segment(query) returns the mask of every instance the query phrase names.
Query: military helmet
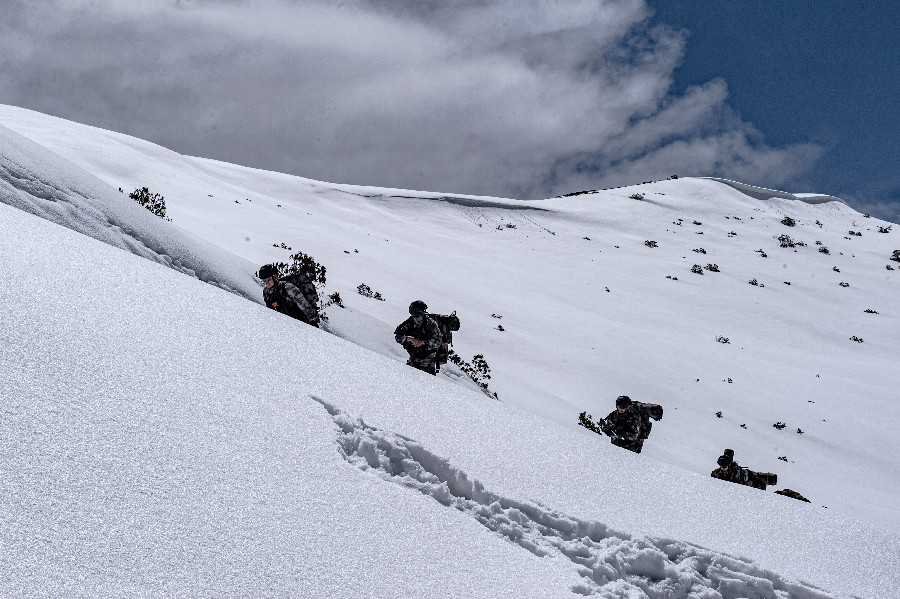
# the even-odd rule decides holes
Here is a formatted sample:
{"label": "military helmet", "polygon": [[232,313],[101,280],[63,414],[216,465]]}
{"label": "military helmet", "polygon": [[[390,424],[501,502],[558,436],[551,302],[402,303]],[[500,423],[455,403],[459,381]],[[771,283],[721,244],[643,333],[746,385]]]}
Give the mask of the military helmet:
{"label": "military helmet", "polygon": [[730,455],[726,453],[721,456],[717,459],[717,462],[720,467],[726,467],[730,466],[733,462],[733,456],[732,458],[733,453]]}
{"label": "military helmet", "polygon": [[266,280],[274,275],[277,275],[277,271],[273,264],[269,264],[261,266],[257,274],[257,277],[262,280]]}
{"label": "military helmet", "polygon": [[616,408],[625,408],[632,405],[632,401],[629,396],[621,395],[616,400]]}
{"label": "military helmet", "polygon": [[412,315],[424,314],[427,310],[427,306],[422,300],[417,300],[412,302],[409,306],[409,313]]}

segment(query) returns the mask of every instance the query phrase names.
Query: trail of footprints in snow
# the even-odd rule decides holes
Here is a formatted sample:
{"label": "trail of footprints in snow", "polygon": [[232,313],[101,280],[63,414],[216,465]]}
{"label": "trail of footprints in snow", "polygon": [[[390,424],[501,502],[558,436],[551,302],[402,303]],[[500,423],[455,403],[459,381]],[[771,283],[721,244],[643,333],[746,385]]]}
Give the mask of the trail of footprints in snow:
{"label": "trail of footprints in snow", "polygon": [[416,490],[446,506],[472,516],[487,528],[539,557],[551,556],[568,560],[583,580],[570,589],[577,594],[612,598],[659,599],[833,599],[831,595],[807,585],[787,580],[750,562],[684,542],[666,539],[638,538],[610,530],[603,523],[584,521],[564,515],[536,503],[503,497],[486,490],[482,484],[411,439],[367,426],[361,419],[351,417],[320,398],[312,397],[326,409],[339,429],[338,442],[341,453],[348,462],[385,480]]}

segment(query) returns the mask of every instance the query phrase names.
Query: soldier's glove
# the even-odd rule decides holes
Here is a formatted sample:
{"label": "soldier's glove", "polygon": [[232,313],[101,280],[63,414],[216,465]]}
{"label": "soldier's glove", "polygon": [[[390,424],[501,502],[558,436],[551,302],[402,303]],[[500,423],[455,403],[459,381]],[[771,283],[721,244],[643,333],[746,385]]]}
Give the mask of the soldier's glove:
{"label": "soldier's glove", "polygon": [[407,337],[407,342],[408,342],[414,347],[420,347],[424,345],[424,341],[418,339],[413,337]]}

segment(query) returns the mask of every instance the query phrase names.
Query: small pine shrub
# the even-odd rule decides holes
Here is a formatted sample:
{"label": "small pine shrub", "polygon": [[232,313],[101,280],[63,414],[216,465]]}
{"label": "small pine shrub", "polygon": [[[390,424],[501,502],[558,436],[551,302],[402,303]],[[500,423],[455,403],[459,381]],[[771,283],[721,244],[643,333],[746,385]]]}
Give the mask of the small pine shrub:
{"label": "small pine shrub", "polygon": [[635,193],[629,196],[632,199],[639,200],[643,200],[645,197],[645,195],[641,193]]}
{"label": "small pine shrub", "polygon": [[757,286],[759,285],[757,279],[754,278],[749,281],[748,281],[750,285]]}
{"label": "small pine shrub", "polygon": [[702,254],[706,254],[707,253],[705,249],[701,247],[702,248],[697,248],[693,249],[694,252]]}
{"label": "small pine shrub", "polygon": [[777,423],[773,424],[773,427],[779,430],[783,430],[786,426],[786,424],[782,422],[775,422]]}
{"label": "small pine shrub", "polygon": [[717,264],[707,264],[704,268],[709,271],[712,272],[720,272],[719,268]]}
{"label": "small pine shrub", "polygon": [[900,262],[900,250],[894,250],[890,259],[891,260],[893,261]]}
{"label": "small pine shrub", "polygon": [[716,338],[717,342],[725,344],[730,344],[730,342],[729,338],[722,336],[720,336]]}
{"label": "small pine shrub", "polygon": [[830,254],[830,252],[826,246],[822,246],[817,250],[821,253],[828,255]]}
{"label": "small pine shrub", "polygon": [[791,227],[795,226],[796,224],[795,220],[787,216],[785,216],[780,223],[786,226]]}
{"label": "small pine shrub", "polygon": [[157,193],[152,194],[146,186],[131,192],[128,197],[135,201],[140,205],[159,217],[166,219],[166,209],[165,198],[161,195]]}
{"label": "small pine shrub", "polygon": [[603,432],[600,426],[594,422],[591,415],[584,412],[579,413],[579,425],[584,427],[602,436]]}
{"label": "small pine shrub", "polygon": [[658,247],[658,245],[656,241],[650,240],[645,240],[644,245],[648,247],[654,248]]}
{"label": "small pine shrub", "polygon": [[879,233],[888,233],[892,230],[892,225],[890,225],[886,227],[879,226],[877,227]]}
{"label": "small pine shrub", "polygon": [[788,235],[784,234],[777,237],[780,244],[780,247],[784,248],[791,247],[795,247],[796,244]]}
{"label": "small pine shrub", "polygon": [[693,273],[703,275],[703,270],[701,266],[697,264],[696,264],[692,266],[691,271]]}
{"label": "small pine shrub", "polygon": [[484,390],[488,391],[488,382],[491,378],[490,369],[482,354],[476,354],[473,358],[471,363],[463,360],[452,348],[449,353],[449,360],[458,367],[474,382]]}
{"label": "small pine shrub", "polygon": [[331,305],[336,305],[342,308],[345,307],[339,293],[335,292],[328,296],[328,301],[322,307],[327,307]]}
{"label": "small pine shrub", "polygon": [[863,343],[863,339],[858,337],[855,335],[854,335],[849,339],[851,340],[859,343]]}
{"label": "small pine shrub", "polygon": [[373,291],[368,285],[362,283],[357,287],[357,291],[361,296],[372,298],[381,301],[385,301],[380,292]]}
{"label": "small pine shrub", "polygon": [[302,252],[298,252],[290,256],[291,263],[278,262],[273,265],[277,270],[279,279],[294,274],[301,272],[308,272],[312,274],[312,280],[317,288],[322,289],[326,282],[326,268],[317,262],[313,257]]}

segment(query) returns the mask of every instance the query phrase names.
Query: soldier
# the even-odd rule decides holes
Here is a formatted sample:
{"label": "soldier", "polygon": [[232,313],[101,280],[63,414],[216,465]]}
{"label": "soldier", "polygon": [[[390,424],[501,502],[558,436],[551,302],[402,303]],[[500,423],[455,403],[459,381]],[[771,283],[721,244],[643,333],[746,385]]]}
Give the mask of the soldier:
{"label": "soldier", "polygon": [[270,308],[315,327],[319,327],[319,316],[316,307],[302,290],[290,281],[279,281],[277,269],[270,263],[260,268],[257,276],[262,280],[264,286],[263,293],[266,305]]}
{"label": "soldier", "polygon": [[734,451],[730,449],[725,449],[722,456],[719,457],[717,461],[719,467],[711,472],[711,476],[715,478],[760,489],[765,491],[767,485],[772,485],[777,484],[777,475],[770,473],[755,472],[747,468],[743,468],[733,460]]}
{"label": "soldier", "polygon": [[[643,404],[634,402],[627,396],[618,396],[616,403],[616,410],[610,413],[601,424],[603,431],[611,437],[611,443],[637,453],[641,453],[644,440],[649,436],[650,425],[649,416]],[[659,410],[659,419],[661,415],[662,409],[656,406]]]}
{"label": "soldier", "polygon": [[442,344],[442,337],[437,323],[427,315],[427,306],[422,300],[415,300],[409,306],[410,317],[395,329],[395,340],[402,345],[409,355],[407,364],[434,375],[437,373],[437,356]]}

